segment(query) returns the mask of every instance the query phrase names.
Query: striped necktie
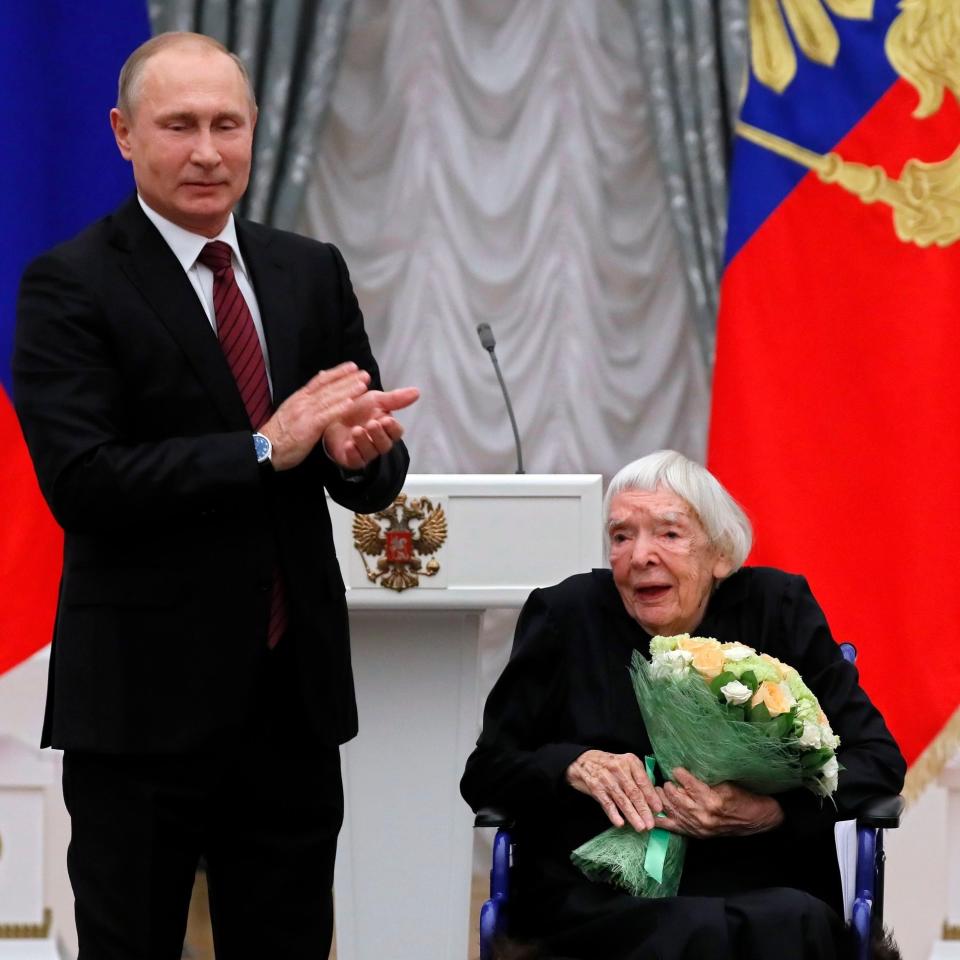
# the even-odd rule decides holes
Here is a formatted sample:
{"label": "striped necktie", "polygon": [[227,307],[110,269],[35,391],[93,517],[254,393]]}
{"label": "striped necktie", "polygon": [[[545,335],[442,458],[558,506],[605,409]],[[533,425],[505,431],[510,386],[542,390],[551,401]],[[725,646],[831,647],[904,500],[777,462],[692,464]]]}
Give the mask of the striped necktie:
{"label": "striped necktie", "polygon": [[[218,339],[235,380],[253,429],[258,429],[270,418],[273,408],[263,353],[250,310],[237,283],[233,268],[231,247],[223,241],[214,241],[206,244],[197,258],[199,262],[210,268],[214,275],[213,296]],[[273,580],[267,645],[272,649],[284,634],[287,624],[287,613],[285,595],[279,570],[275,570]]]}

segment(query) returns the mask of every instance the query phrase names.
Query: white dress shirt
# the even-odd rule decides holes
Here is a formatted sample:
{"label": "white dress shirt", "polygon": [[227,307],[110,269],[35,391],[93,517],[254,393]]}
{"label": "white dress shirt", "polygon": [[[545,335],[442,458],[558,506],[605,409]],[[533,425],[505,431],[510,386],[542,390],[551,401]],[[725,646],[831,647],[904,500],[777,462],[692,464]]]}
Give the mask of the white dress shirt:
{"label": "white dress shirt", "polygon": [[210,268],[198,262],[197,258],[207,242],[218,240],[227,243],[232,251],[232,264],[237,283],[250,311],[263,354],[271,395],[273,391],[270,363],[259,307],[238,244],[234,218],[232,212],[224,228],[218,236],[209,238],[188,231],[160,215],[146,204],[138,193],[138,200],[145,214],[156,227],[182,266],[202,305],[212,329],[216,335],[216,324],[213,294],[213,273]]}

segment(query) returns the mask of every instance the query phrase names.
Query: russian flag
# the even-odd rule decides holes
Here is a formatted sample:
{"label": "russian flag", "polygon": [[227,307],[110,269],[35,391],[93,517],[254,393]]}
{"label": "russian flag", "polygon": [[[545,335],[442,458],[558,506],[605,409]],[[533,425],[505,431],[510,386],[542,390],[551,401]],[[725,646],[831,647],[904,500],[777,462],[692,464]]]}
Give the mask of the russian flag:
{"label": "russian flag", "polygon": [[960,665],[951,632],[960,621],[960,351],[960,114],[953,57],[960,42],[960,18],[951,4],[922,0],[899,4],[894,0],[810,0],[804,4],[751,4],[751,69],[734,151],[726,266],[722,282],[708,464],[754,519],[757,537],[751,561],[805,573],[838,639],[856,644],[863,684],[884,714],[910,765],[906,793],[915,796],[960,742]]}
{"label": "russian flag", "polygon": [[62,550],[62,537],[41,496],[11,401],[10,359],[12,350],[16,299],[20,277],[27,263],[39,253],[70,236],[117,205],[134,188],[131,174],[113,142],[108,116],[116,98],[117,77],[127,54],[150,36],[146,4],[129,0],[100,0],[79,4],[72,0],[7,4],[0,36],[0,86],[4,91],[3,121],[8,146],[0,154],[0,181],[3,185],[0,220],[3,254],[0,258],[0,455],[0,486],[4,499],[4,518],[0,525],[0,674],[45,645],[51,639]]}

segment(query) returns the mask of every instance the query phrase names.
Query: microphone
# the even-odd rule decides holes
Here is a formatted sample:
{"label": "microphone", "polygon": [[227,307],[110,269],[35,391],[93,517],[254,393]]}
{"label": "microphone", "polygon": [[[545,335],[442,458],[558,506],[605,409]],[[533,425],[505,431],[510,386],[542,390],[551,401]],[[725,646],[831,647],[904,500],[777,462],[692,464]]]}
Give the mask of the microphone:
{"label": "microphone", "polygon": [[490,324],[482,323],[477,326],[477,332],[481,345],[489,354],[502,391],[513,432],[517,457],[517,474],[524,474],[520,438],[514,414],[507,389],[495,352],[495,340]]}

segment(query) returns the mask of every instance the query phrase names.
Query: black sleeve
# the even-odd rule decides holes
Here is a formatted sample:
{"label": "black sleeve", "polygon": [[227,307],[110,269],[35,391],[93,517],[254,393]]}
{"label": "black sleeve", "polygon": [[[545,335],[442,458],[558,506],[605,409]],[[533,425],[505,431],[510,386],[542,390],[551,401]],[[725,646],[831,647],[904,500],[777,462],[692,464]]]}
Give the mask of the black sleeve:
{"label": "black sleeve", "polygon": [[133,523],[162,522],[178,516],[252,504],[260,495],[260,480],[250,430],[191,436],[157,437],[144,442],[129,437],[129,386],[116,360],[102,307],[81,276],[56,255],[44,255],[28,268],[21,283],[13,359],[14,401],[41,488],[59,524],[72,533],[121,531]]}
{"label": "black sleeve", "polygon": [[[145,438],[131,422],[131,393],[144,387],[131,381],[119,362],[103,305],[76,268],[55,253],[42,256],[27,269],[21,285],[13,360],[14,401],[42,492],[63,529],[77,534],[121,532],[133,526],[164,524],[201,515],[235,512],[246,515],[264,502],[264,472],[258,469],[250,429]],[[387,506],[402,486],[409,457],[401,443],[349,480],[318,446],[297,470],[310,471],[338,503],[364,513]],[[352,360],[371,373],[372,386],[380,388],[379,372],[363,328],[362,318],[341,256],[330,246],[338,280],[341,360]]]}
{"label": "black sleeve", "polygon": [[[376,458],[362,471],[345,471],[328,457],[319,443],[309,460],[321,470],[324,485],[335,502],[349,510],[361,513],[373,512],[389,505],[402,487],[410,460],[404,444],[400,441],[389,452]],[[370,389],[383,389],[377,363],[372,353],[357,299],[351,283],[347,266],[338,249],[333,244],[325,244],[332,257],[338,278],[339,313],[342,319],[342,362],[353,361],[371,376]]]}
{"label": "black sleeve", "polygon": [[791,577],[781,603],[782,636],[785,644],[782,659],[797,669],[818,700],[840,742],[837,758],[841,766],[834,806],[829,800],[822,801],[806,789],[796,790],[778,797],[786,815],[786,828],[802,833],[823,829],[836,819],[854,816],[865,800],[880,794],[898,794],[903,786],[906,763],[882,716],[860,685],[857,667],[844,659],[831,633],[824,614],[803,577]]}
{"label": "black sleeve", "polygon": [[509,662],[488,697],[484,711],[483,728],[475,749],[468,760],[461,784],[461,794],[474,810],[484,806],[496,806],[520,816],[555,800],[561,791],[569,790],[564,777],[567,767],[590,746],[553,741],[554,721],[565,700],[568,664],[563,637],[540,590],[536,590],[529,597],[520,615]]}

